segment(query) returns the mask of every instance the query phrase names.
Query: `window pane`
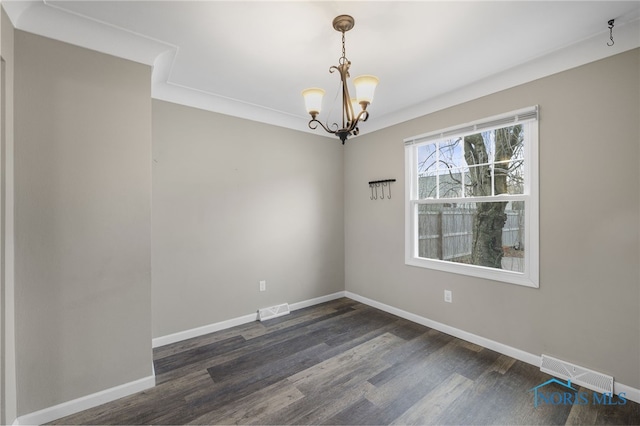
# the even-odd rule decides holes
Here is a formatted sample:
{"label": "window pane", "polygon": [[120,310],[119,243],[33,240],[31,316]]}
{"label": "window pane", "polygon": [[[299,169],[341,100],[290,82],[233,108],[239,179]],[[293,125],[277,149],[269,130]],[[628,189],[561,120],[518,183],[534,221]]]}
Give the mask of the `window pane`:
{"label": "window pane", "polygon": [[518,134],[519,138],[518,143],[514,145],[511,157],[512,160],[520,160],[524,159],[525,155],[524,154],[524,146],[526,142],[524,139],[524,133],[522,132]]}
{"label": "window pane", "polygon": [[437,177],[434,175],[431,176],[428,175],[424,176],[419,176],[418,181],[418,199],[437,198]]}
{"label": "window pane", "polygon": [[494,135],[493,131],[471,134],[464,137],[464,148],[463,153],[466,164],[470,166],[477,165],[491,164],[494,160]]}
{"label": "window pane", "polygon": [[418,160],[417,169],[419,176],[426,175],[433,175],[437,174],[436,168],[437,166],[437,144],[428,144],[417,147],[417,162]]}
{"label": "window pane", "polygon": [[444,140],[420,146],[417,147],[418,194],[419,199],[432,198],[450,198],[463,196],[464,191],[462,171],[466,168],[466,162],[464,158],[462,137],[454,139]]}
{"label": "window pane", "polygon": [[501,262],[502,269],[520,272],[524,272],[524,259],[525,247],[524,242],[525,218],[524,201],[514,201],[507,204],[505,211],[507,216],[505,224],[502,230],[502,243],[504,254]]}
{"label": "window pane", "polygon": [[438,168],[442,171],[452,168],[458,168],[467,164],[464,159],[462,138],[456,138],[454,139],[445,140],[437,142],[438,148]]}
{"label": "window pane", "polygon": [[419,236],[418,257],[462,263],[520,272],[524,272],[524,202],[443,203],[420,205],[418,209],[418,232]]}
{"label": "window pane", "polygon": [[492,190],[491,179],[491,170],[489,166],[485,165],[478,166],[469,167],[468,172],[469,178],[465,187],[465,196],[471,197],[488,196],[492,195],[491,188]]}
{"label": "window pane", "polygon": [[452,168],[439,175],[439,198],[458,198],[463,196],[463,175],[461,169]]}
{"label": "window pane", "polygon": [[524,194],[524,160],[514,160],[516,161],[511,161],[496,163],[494,166],[495,194]]}
{"label": "window pane", "polygon": [[463,263],[470,263],[472,239],[473,217],[474,213],[473,209],[461,207],[455,204],[446,204],[432,204],[420,206],[418,222],[419,232],[419,257],[451,261]]}

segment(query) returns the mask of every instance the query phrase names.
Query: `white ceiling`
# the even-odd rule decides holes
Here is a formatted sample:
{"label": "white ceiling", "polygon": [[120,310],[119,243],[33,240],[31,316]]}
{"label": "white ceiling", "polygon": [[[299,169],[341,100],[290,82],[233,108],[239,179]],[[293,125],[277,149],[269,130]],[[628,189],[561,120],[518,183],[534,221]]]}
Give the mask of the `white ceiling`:
{"label": "white ceiling", "polygon": [[[327,90],[323,109],[330,110],[338,89],[339,77],[328,72],[341,55],[341,35],[332,28],[332,19],[339,14],[351,14],[355,19],[355,28],[346,34],[346,55],[352,61],[351,75],[372,74],[381,78],[374,101],[370,107],[371,119],[360,126],[363,134],[465,101],[640,46],[640,1],[319,1],[3,1],[2,3],[16,28],[154,66],[152,97],[304,131],[308,120],[300,93],[305,87],[318,86]],[[614,46],[610,46],[608,19],[615,19]]]}

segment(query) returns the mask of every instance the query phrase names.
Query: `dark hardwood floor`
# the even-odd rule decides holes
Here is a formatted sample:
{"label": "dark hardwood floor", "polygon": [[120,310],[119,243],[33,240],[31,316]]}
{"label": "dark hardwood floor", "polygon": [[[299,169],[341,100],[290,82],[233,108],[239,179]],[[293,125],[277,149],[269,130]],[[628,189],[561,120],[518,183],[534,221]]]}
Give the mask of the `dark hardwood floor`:
{"label": "dark hardwood floor", "polygon": [[[534,407],[534,395],[530,389],[550,379],[536,367],[348,299],[339,299],[266,322],[256,322],[155,349],[154,356],[157,385],[149,390],[58,420],[52,424],[362,424],[371,425],[404,424],[527,424],[640,424],[639,404],[628,401],[623,405],[585,404],[581,405],[543,404]],[[549,392],[565,392],[560,385],[552,384],[544,388]],[[590,398],[592,392],[582,388]],[[613,403],[623,402],[616,398]]]}

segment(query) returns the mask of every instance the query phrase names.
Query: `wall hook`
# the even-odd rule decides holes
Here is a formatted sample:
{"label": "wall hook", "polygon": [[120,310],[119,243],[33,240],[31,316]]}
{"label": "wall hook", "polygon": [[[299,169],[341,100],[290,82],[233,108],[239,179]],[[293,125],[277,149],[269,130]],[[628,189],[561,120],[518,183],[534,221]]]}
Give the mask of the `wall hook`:
{"label": "wall hook", "polygon": [[[391,199],[391,194],[390,183],[396,181],[396,179],[387,179],[383,180],[372,181],[368,182],[371,190],[371,194],[370,199],[373,200],[378,200],[376,199],[384,200],[384,198]],[[380,197],[378,193],[378,188],[381,188],[381,192]],[[385,196],[385,187],[388,187],[386,197]],[[375,188],[375,193],[373,192]]]}
{"label": "wall hook", "polygon": [[391,199],[391,190],[390,181],[386,181],[386,180],[381,182],[382,189],[382,193],[381,200],[385,198],[385,194],[384,187],[388,187],[388,193],[386,198],[389,199]]}
{"label": "wall hook", "polygon": [[608,27],[610,31],[610,37],[611,43],[607,42],[608,47],[609,46],[613,46],[615,42],[614,43],[613,34],[613,29],[615,20],[613,19],[612,19],[608,21]]}

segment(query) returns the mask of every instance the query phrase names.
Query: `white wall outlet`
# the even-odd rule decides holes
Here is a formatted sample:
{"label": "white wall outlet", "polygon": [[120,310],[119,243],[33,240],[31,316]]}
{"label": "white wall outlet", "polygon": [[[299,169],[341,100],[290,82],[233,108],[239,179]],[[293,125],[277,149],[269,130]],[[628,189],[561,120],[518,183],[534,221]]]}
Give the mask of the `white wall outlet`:
{"label": "white wall outlet", "polygon": [[262,291],[266,291],[266,282],[265,280],[261,280],[260,282],[259,280],[259,289],[262,293]]}
{"label": "white wall outlet", "polygon": [[452,303],[452,292],[449,290],[444,290],[444,300],[445,302]]}

